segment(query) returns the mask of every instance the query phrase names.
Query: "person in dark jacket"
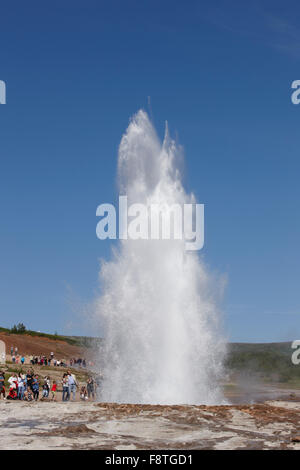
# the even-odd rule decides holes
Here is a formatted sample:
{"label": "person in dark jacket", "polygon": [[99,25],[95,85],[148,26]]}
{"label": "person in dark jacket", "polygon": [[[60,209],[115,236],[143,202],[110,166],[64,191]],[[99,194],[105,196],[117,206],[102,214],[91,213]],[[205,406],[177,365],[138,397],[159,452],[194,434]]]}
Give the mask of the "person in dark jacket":
{"label": "person in dark jacket", "polygon": [[39,397],[39,384],[38,375],[35,375],[33,379],[31,388],[33,393],[33,398],[34,396],[35,401],[37,401]]}

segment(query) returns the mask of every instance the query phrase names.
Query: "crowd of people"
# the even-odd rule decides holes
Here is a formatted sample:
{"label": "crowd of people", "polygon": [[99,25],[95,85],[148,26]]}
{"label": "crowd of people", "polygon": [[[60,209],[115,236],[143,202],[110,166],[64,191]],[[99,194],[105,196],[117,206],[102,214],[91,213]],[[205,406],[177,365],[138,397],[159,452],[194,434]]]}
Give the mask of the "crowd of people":
{"label": "crowd of people", "polygon": [[[59,366],[66,367],[70,366],[71,367],[81,367],[86,368],[87,366],[87,362],[85,358],[72,358],[68,361],[65,359],[58,359],[54,357],[54,353],[52,352],[48,356],[43,354],[37,355],[30,355],[28,359],[31,365],[42,365],[49,366],[51,365],[59,367]],[[20,364],[24,365],[26,363],[26,359],[25,355],[19,353],[17,347],[11,346],[11,358],[13,363]],[[88,365],[93,365],[90,362]]]}
{"label": "crowd of people", "polygon": [[[65,402],[70,400],[75,401],[79,385],[74,374],[69,370],[65,373],[64,373],[60,384],[58,384],[56,380],[51,380],[47,374],[42,381],[36,373],[30,368],[25,374],[22,370],[18,374],[14,373],[8,378],[6,387],[5,380],[5,373],[0,370],[0,399],[3,398],[7,400],[16,400],[37,401],[40,399],[49,399],[53,401],[57,401],[57,392],[61,391],[62,394],[61,399]],[[79,391],[81,400],[89,400],[90,398],[94,399],[97,385],[96,381],[94,381],[93,377],[89,377],[85,385],[82,385]],[[58,385],[62,386],[62,390],[58,390]]]}
{"label": "crowd of people", "polygon": [[76,397],[85,400],[94,399],[97,385],[97,382],[90,376],[85,384],[79,386],[74,373],[69,370],[63,374],[62,379],[58,381],[50,379],[49,375],[42,377],[34,373],[33,366],[44,366],[67,367],[74,368],[86,368],[94,365],[91,361],[87,362],[85,358],[79,357],[73,357],[69,359],[58,359],[54,356],[54,352],[47,354],[32,355],[26,356],[20,353],[17,346],[11,346],[10,350],[12,364],[21,364],[21,369],[25,364],[29,364],[31,368],[24,372],[21,370],[17,373],[13,373],[6,381],[4,371],[0,371],[0,399],[3,398],[7,400],[22,400],[31,401],[46,400],[58,401],[57,393],[60,392],[62,401],[74,401]]}

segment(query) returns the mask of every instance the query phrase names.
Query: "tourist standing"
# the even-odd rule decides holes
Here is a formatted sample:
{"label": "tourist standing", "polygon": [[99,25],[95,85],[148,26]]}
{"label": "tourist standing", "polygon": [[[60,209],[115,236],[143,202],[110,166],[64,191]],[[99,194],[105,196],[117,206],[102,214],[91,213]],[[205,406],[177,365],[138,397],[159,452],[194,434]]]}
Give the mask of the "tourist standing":
{"label": "tourist standing", "polygon": [[38,400],[39,396],[39,386],[38,375],[35,375],[33,379],[31,389],[32,387],[33,396],[36,402]]}
{"label": "tourist standing", "polygon": [[43,398],[47,398],[49,395],[49,385],[47,381],[47,380],[46,376],[44,379],[43,390],[42,394]]}
{"label": "tourist standing", "polygon": [[68,401],[69,397],[69,387],[68,374],[65,373],[63,376],[62,383],[63,390],[62,395],[62,401]]}
{"label": "tourist standing", "polygon": [[13,375],[9,377],[8,382],[10,385],[10,389],[17,389],[18,378],[16,374],[14,373]]}
{"label": "tourist standing", "polygon": [[23,374],[19,373],[18,378],[18,389],[17,394],[18,392],[18,398],[19,400],[23,400],[24,399],[24,395],[25,387],[24,382],[25,376]]}
{"label": "tourist standing", "polygon": [[87,379],[87,387],[88,397],[89,399],[91,395],[94,400],[95,396],[95,388],[94,381],[92,377],[89,377],[88,381]]}
{"label": "tourist standing", "polygon": [[57,387],[56,381],[53,381],[53,384],[51,388],[52,397],[52,401],[56,401],[56,397]]}
{"label": "tourist standing", "polygon": [[26,377],[27,381],[27,387],[32,390],[33,377],[33,373],[30,369],[29,371],[28,369]]}
{"label": "tourist standing", "polygon": [[75,375],[73,374],[68,370],[68,375],[69,393],[70,397],[72,393],[73,397],[73,399],[71,400],[75,401],[76,395],[77,384]]}

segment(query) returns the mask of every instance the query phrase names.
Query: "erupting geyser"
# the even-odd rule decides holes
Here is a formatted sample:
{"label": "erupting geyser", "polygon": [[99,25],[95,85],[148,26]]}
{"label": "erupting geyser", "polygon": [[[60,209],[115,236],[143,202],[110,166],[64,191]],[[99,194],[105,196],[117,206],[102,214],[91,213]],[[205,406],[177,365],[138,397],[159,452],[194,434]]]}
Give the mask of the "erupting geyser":
{"label": "erupting geyser", "polygon": [[[119,240],[119,246],[114,252],[112,261],[102,263],[100,274],[101,295],[96,304],[96,310],[105,326],[105,343],[100,355],[100,368],[104,378],[101,389],[101,400],[113,402],[167,404],[200,404],[221,403],[223,399],[219,384],[221,376],[225,344],[219,331],[218,311],[212,295],[211,282],[198,252],[186,252],[184,240],[128,240]],[[118,162],[120,193],[128,196],[129,203],[135,203],[169,205],[195,202],[194,196],[185,193],[177,165],[180,150],[169,137],[167,128],[162,145],[145,111],[139,111],[133,118],[120,143]]]}

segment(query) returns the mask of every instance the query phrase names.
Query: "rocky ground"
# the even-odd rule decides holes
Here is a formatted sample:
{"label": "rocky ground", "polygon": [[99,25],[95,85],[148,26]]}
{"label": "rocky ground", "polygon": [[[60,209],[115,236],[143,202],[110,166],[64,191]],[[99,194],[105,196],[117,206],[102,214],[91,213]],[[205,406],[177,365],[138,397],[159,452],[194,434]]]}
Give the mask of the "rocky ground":
{"label": "rocky ground", "polygon": [[1,431],[0,449],[135,449],[300,449],[300,395],[288,395],[280,400],[271,400],[263,403],[210,406],[175,406],[112,404],[87,402],[62,403],[40,402],[35,403],[0,401],[0,421]]}

